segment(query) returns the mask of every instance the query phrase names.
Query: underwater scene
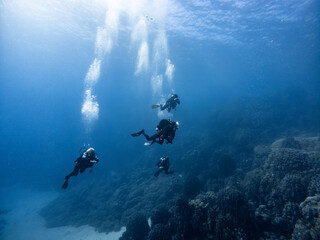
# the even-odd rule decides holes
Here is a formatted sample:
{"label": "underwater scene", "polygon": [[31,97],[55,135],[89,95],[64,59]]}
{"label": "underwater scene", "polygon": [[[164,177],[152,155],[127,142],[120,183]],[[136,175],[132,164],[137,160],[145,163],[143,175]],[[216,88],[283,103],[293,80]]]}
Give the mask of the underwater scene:
{"label": "underwater scene", "polygon": [[320,0],[270,0],[266,1],[220,0],[0,0],[0,150],[1,154],[0,183],[0,240],[268,240],[320,240]]}

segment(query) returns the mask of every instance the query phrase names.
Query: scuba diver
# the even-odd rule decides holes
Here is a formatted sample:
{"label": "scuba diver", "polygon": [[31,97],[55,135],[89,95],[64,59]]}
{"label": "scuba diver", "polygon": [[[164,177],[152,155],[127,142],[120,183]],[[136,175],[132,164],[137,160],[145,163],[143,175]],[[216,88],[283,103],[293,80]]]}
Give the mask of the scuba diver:
{"label": "scuba diver", "polygon": [[167,109],[168,113],[169,111],[170,113],[171,109],[175,109],[178,103],[179,105],[180,103],[180,101],[177,94],[172,94],[170,98],[168,99],[164,105],[162,104],[156,104],[152,105],[153,110],[154,109],[160,107],[161,112],[162,111],[166,109]]}
{"label": "scuba diver", "polygon": [[161,145],[163,144],[164,140],[166,140],[166,144],[171,143],[172,145],[173,138],[174,140],[176,130],[178,129],[179,123],[177,122],[172,121],[168,119],[162,119],[156,129],[157,132],[154,135],[150,136],[145,133],[143,128],[141,131],[131,134],[132,137],[136,137],[141,135],[142,134],[144,135],[147,141],[151,141],[151,143],[146,142],[144,145],[149,146],[147,145],[151,145],[156,142],[160,144]]}
{"label": "scuba diver", "polygon": [[80,173],[83,173],[86,169],[91,167],[90,173],[91,173],[93,169],[94,163],[96,163],[100,160],[96,157],[95,151],[93,148],[89,148],[81,154],[81,156],[77,158],[74,162],[76,162],[76,164],[73,170],[70,174],[65,177],[65,181],[63,185],[62,186],[63,189],[66,189],[68,186],[68,181],[71,176],[77,176],[80,170]]}
{"label": "scuba diver", "polygon": [[174,173],[174,171],[168,171],[170,166],[169,159],[169,157],[167,156],[165,157],[161,157],[159,162],[155,165],[157,165],[159,169],[154,175],[156,177],[158,177],[160,173],[164,170],[166,175]]}

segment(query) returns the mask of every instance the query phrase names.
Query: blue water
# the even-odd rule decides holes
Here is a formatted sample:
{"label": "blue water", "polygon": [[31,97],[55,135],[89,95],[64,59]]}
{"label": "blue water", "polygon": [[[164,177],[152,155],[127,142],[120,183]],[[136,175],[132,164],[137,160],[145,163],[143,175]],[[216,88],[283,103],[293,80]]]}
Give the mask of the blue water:
{"label": "blue water", "polygon": [[[93,179],[127,170],[126,166],[139,165],[140,158],[146,149],[143,138],[132,139],[130,133],[143,129],[152,134],[160,118],[157,110],[151,109],[151,105],[162,101],[174,92],[179,94],[182,103],[169,117],[181,123],[173,145],[150,146],[164,153],[183,148],[184,141],[191,137],[199,137],[206,131],[212,113],[240,99],[253,99],[265,96],[273,96],[277,93],[298,88],[309,101],[297,102],[297,109],[320,109],[320,39],[319,2],[315,0],[269,1],[250,3],[246,1],[131,1],[94,1],[90,4],[85,1],[48,1],[2,0],[0,4],[0,126],[1,177],[0,184],[2,190],[12,186],[59,191],[64,177],[73,167],[73,161],[78,157],[80,147],[87,143],[95,148],[101,161],[92,175],[78,175],[80,179]],[[86,89],[91,89],[99,106],[99,113],[89,121],[81,112]],[[101,61],[99,74],[94,83],[85,84],[85,79],[95,58]],[[143,43],[145,54],[139,71],[139,50]],[[173,69],[172,80],[166,73],[168,59]],[[160,75],[163,81],[161,88],[151,80]],[[101,36],[101,47],[97,41],[98,31],[105,32]]]}

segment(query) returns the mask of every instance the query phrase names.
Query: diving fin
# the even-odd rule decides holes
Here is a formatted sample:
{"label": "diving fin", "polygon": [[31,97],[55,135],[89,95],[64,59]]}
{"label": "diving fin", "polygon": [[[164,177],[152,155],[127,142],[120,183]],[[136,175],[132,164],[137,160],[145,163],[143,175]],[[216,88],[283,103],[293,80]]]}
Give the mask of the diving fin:
{"label": "diving fin", "polygon": [[160,104],[154,104],[153,106],[152,104],[152,109],[156,109],[156,108],[160,107]]}
{"label": "diving fin", "polygon": [[66,189],[68,186],[68,180],[65,180],[64,184],[62,186],[63,189]]}

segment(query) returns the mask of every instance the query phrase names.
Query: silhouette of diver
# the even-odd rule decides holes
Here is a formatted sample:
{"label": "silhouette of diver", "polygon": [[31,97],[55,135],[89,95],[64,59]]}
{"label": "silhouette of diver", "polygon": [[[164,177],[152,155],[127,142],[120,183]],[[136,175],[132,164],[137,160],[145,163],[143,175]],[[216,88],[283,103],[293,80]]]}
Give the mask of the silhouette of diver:
{"label": "silhouette of diver", "polygon": [[[63,189],[66,189],[68,186],[68,181],[71,176],[77,176],[79,172],[82,173],[88,168],[91,168],[89,167],[93,168],[95,162],[96,164],[99,160],[96,156],[95,151],[93,148],[89,148],[80,156],[75,160],[76,164],[72,172],[65,177],[65,181],[63,185],[62,186]],[[92,171],[92,169],[91,169],[90,174]]]}
{"label": "silhouette of diver", "polygon": [[160,144],[161,145],[163,144],[164,140],[166,140],[166,144],[171,143],[172,145],[173,138],[174,140],[176,130],[178,129],[179,123],[177,122],[172,121],[168,119],[162,119],[156,129],[157,131],[154,135],[150,136],[145,133],[143,128],[141,131],[131,134],[132,137],[136,137],[141,135],[142,134],[144,135],[147,141],[151,141],[151,143],[146,142],[145,145],[151,145],[156,142]]}
{"label": "silhouette of diver", "polygon": [[153,110],[154,109],[160,107],[161,112],[162,111],[166,109],[167,109],[168,113],[169,111],[170,113],[171,109],[175,109],[178,103],[179,105],[180,103],[180,101],[177,94],[172,94],[170,98],[168,99],[164,105],[162,104],[156,104],[152,105]]}
{"label": "silhouette of diver", "polygon": [[158,177],[161,172],[164,171],[165,171],[165,174],[171,174],[175,172],[173,171],[168,171],[170,166],[169,159],[169,157],[167,156],[165,157],[161,157],[159,162],[155,165],[157,165],[159,169],[154,175],[156,177]]}

